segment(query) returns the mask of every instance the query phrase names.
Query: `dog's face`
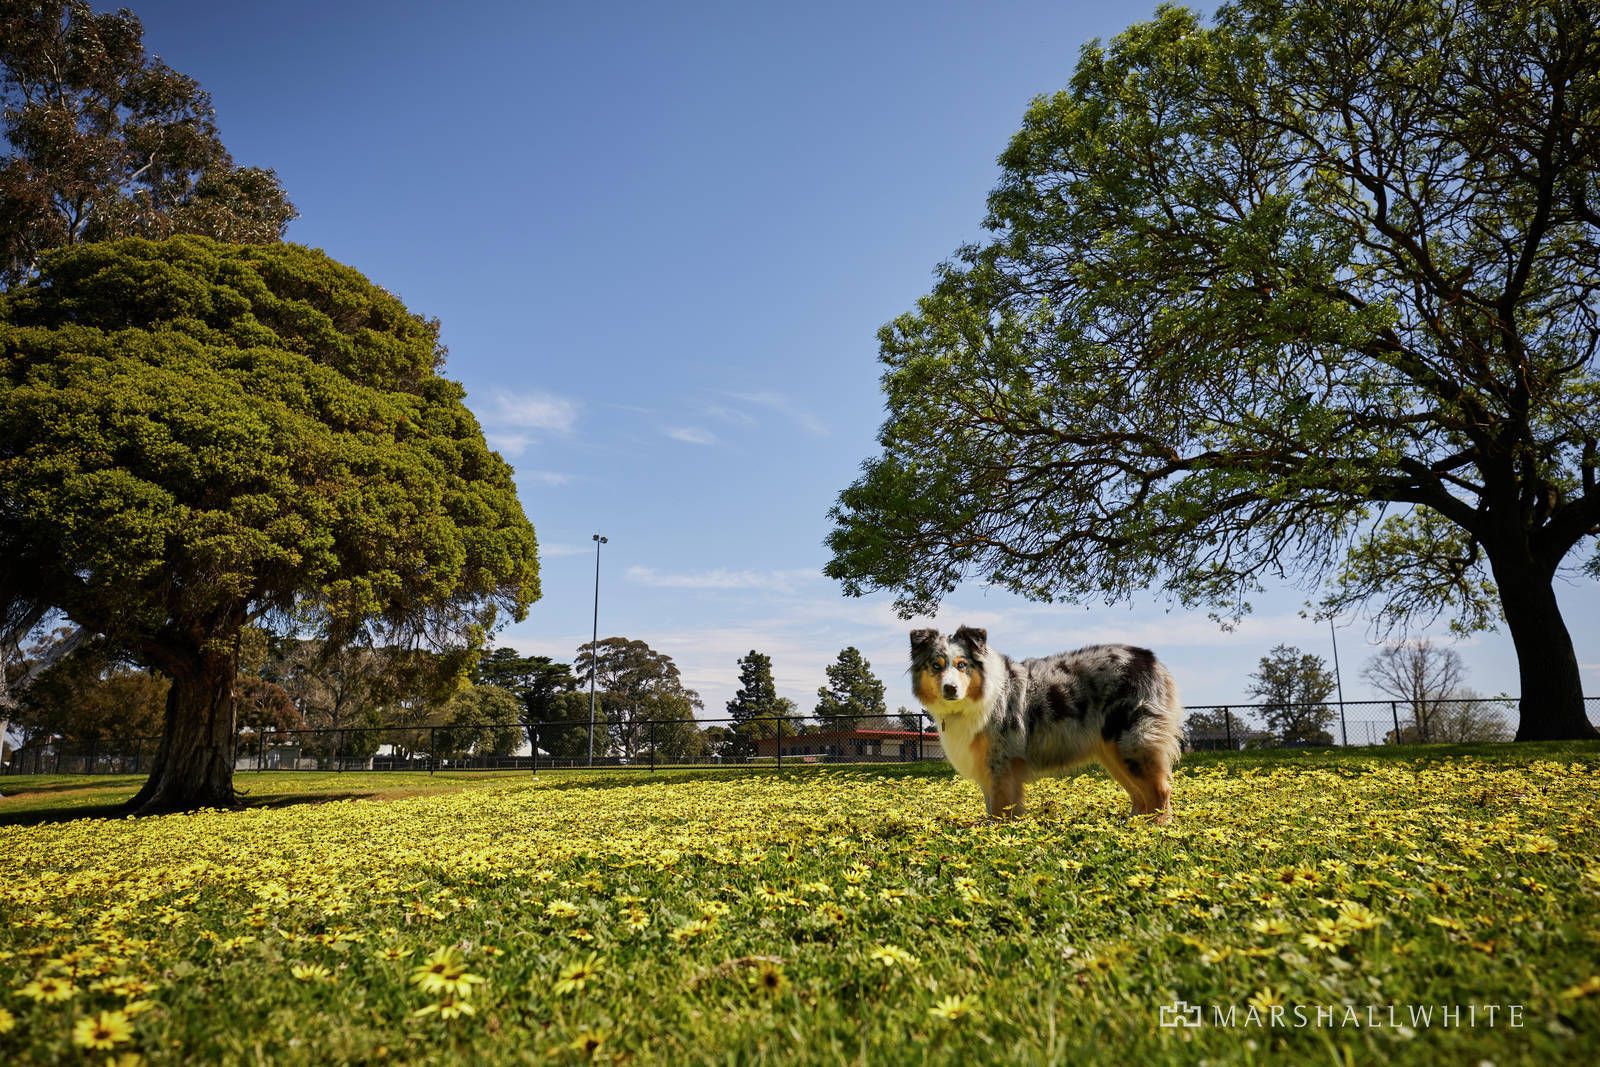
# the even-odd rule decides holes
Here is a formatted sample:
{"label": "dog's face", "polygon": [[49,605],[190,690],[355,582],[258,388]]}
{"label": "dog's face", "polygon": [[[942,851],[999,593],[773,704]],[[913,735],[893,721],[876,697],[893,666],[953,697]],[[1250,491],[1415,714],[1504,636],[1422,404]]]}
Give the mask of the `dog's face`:
{"label": "dog's face", "polygon": [[986,630],[961,626],[954,634],[945,636],[932,629],[917,629],[910,634],[913,687],[918,700],[931,711],[937,709],[948,714],[982,706],[984,689],[984,655],[987,650]]}

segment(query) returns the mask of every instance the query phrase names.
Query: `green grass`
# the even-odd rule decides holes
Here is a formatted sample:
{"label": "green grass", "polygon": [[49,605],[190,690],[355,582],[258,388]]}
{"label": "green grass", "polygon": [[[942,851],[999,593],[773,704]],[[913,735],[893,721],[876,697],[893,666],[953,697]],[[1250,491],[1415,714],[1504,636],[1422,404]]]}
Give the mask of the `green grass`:
{"label": "green grass", "polygon": [[[133,1049],[151,1063],[505,1063],[627,1059],[637,1062],[1248,1062],[1579,1063],[1600,1047],[1599,748],[1596,744],[1192,754],[1177,780],[1177,818],[1166,828],[1126,819],[1122,794],[1099,771],[1030,787],[1033,815],[1010,825],[984,822],[977,790],[940,766],[512,774],[240,774],[246,810],[144,819],[74,818],[130,797],[138,779],[0,778],[0,1016],[0,1062],[73,1062],[80,1023],[122,1011],[130,1036],[95,1057]],[[1235,1027],[1160,1028],[1158,1008],[1175,1000],[1235,1010]],[[1345,1010],[1390,1006],[1433,1006],[1433,1026],[1351,1026]],[[1295,1026],[1294,1006],[1336,1011],[1344,1025]],[[1442,1026],[1445,1005],[1463,1006],[1461,1026]],[[1506,1005],[1519,1005],[1521,1027],[1507,1027]],[[1500,1006],[1497,1027],[1480,1017],[1488,1004]],[[1269,1026],[1274,1001],[1288,1026]],[[69,1000],[38,999],[70,985]],[[1265,1025],[1248,1024],[1252,997]]]}

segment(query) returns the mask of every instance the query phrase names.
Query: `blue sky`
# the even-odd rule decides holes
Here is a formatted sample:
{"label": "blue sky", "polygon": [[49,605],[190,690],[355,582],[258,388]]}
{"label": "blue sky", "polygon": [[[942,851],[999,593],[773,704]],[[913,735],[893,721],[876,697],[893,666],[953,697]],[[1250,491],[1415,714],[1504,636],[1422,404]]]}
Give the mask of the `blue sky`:
{"label": "blue sky", "polygon": [[[904,670],[908,623],[895,617],[885,596],[852,601],[821,575],[829,505],[871,453],[883,413],[874,332],[928,289],[934,265],[976,237],[999,154],[1033,96],[1064,87],[1082,44],[1152,14],[1154,3],[727,3],[229,4],[128,0],[145,24],[147,48],[210,90],[224,139],[240,163],[274,167],[302,213],[287,235],[353,265],[443,326],[450,376],[462,381],[491,441],[516,467],[520,497],[541,538],[544,598],[498,641],[568,661],[590,635],[596,531],[610,538],[601,560],[600,632],[640,638],[673,657],[716,716],[736,688],[736,659],[752,647],[772,655],[780,691],[809,710],[826,666],[844,645],[860,646],[888,686],[889,705],[913,704]],[[1031,604],[975,585],[952,596],[938,623],[988,625],[995,646],[1022,657],[1108,639],[1146,643],[1174,668],[1189,704],[1243,701],[1249,672],[1272,645],[1285,641],[1330,658],[1328,627],[1298,616],[1307,593],[1286,586],[1257,599],[1257,612],[1231,633],[1151,597],[1120,607]],[[1594,581],[1577,580],[1560,591],[1590,693],[1600,692],[1600,602]],[[1473,686],[1484,692],[1516,691],[1515,657],[1503,632],[1462,643]],[[1357,673],[1372,651],[1364,622],[1344,619],[1339,649],[1347,698],[1374,696]]]}

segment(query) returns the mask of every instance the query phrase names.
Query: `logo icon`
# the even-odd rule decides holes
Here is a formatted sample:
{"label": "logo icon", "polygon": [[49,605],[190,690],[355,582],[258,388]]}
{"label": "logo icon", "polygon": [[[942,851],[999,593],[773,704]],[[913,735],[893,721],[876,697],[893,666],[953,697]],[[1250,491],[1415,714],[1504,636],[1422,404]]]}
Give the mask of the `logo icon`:
{"label": "logo icon", "polygon": [[1199,1027],[1203,1023],[1201,1006],[1188,1004],[1185,1000],[1180,999],[1169,1005],[1162,1005],[1159,1009],[1159,1025],[1164,1028],[1180,1028]]}

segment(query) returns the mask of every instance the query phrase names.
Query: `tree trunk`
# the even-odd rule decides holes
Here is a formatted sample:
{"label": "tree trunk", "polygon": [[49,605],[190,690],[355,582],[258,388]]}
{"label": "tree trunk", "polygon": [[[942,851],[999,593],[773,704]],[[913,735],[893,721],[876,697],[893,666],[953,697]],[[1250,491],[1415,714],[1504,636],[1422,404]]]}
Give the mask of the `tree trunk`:
{"label": "tree trunk", "polygon": [[1572,640],[1562,618],[1550,576],[1535,567],[1499,564],[1493,568],[1506,622],[1517,653],[1520,679],[1520,720],[1515,737],[1516,741],[1593,739],[1600,735],[1587,718],[1580,672]]}
{"label": "tree trunk", "polygon": [[127,806],[141,814],[211,807],[231,807],[237,803],[233,785],[235,726],[234,682],[237,671],[237,653],[231,648],[224,652],[202,651],[170,671],[172,683],[167,702],[163,735],[148,781]]}

